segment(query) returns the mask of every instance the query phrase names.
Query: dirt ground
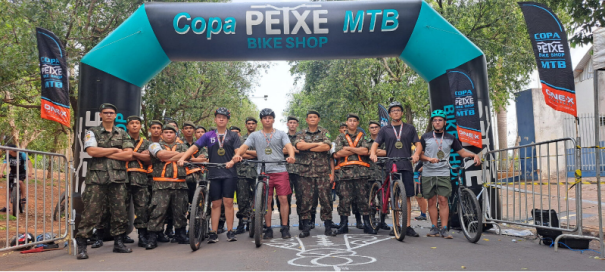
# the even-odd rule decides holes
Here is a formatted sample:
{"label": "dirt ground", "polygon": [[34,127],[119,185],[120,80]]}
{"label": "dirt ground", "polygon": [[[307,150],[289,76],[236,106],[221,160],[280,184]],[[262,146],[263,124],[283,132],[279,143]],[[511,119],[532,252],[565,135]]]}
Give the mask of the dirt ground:
{"label": "dirt ground", "polygon": [[[61,196],[66,190],[65,174],[54,172],[52,179],[42,170],[37,170],[35,177],[30,177],[28,182],[24,182],[27,189],[27,203],[23,213],[19,213],[17,217],[12,216],[12,210],[9,212],[0,213],[0,248],[5,247],[10,239],[18,233],[30,233],[35,237],[43,233],[52,233],[58,236],[65,234],[66,230],[66,219],[63,213],[55,222],[53,219],[53,214]],[[12,207],[7,198],[8,185],[6,179],[0,179],[0,207]],[[9,220],[7,225],[7,216]]]}

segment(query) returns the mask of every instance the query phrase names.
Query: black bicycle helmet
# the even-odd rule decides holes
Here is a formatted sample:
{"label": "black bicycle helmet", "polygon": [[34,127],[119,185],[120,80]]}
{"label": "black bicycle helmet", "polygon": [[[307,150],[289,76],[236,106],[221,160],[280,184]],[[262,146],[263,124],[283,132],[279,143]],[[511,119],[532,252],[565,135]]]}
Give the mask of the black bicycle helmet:
{"label": "black bicycle helmet", "polygon": [[274,119],[276,115],[275,114],[273,110],[268,108],[266,108],[260,111],[260,117],[261,119],[266,116],[272,116]]}
{"label": "black bicycle helmet", "polygon": [[226,116],[229,120],[231,115],[230,112],[227,108],[223,107],[220,107],[215,111],[214,115],[220,114]]}
{"label": "black bicycle helmet", "polygon": [[403,112],[403,108],[402,104],[396,101],[394,101],[390,103],[388,109],[388,113],[390,113],[392,108],[397,107],[399,107]]}

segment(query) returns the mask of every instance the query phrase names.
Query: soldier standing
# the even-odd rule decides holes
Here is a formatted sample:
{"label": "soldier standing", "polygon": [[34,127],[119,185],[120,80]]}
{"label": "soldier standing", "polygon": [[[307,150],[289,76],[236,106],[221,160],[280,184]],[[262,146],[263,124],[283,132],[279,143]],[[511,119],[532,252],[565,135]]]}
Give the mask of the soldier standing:
{"label": "soldier standing", "polygon": [[[188,202],[191,203],[197,186],[197,181],[202,180],[202,169],[198,168],[192,169],[186,168],[186,172],[187,176],[186,178],[186,182],[188,189]],[[193,136],[195,132],[195,125],[192,121],[187,121],[183,123],[182,133],[184,145],[188,148],[192,146],[195,142]],[[207,160],[200,150],[199,150],[191,156],[190,161],[193,162],[206,162]]]}
{"label": "soldier standing", "polygon": [[359,115],[350,112],[347,116],[347,128],[346,132],[339,135],[336,140],[335,158],[339,159],[339,163],[335,168],[339,168],[339,189],[341,197],[338,210],[341,219],[337,233],[340,234],[348,233],[348,217],[350,213],[351,204],[355,204],[359,209],[364,221],[364,233],[376,234],[376,231],[371,227],[369,219],[368,193],[367,186],[367,176],[370,165],[368,162],[368,155],[369,147],[364,138],[364,133],[357,130],[359,122]]}
{"label": "soldier standing", "polygon": [[301,238],[310,236],[310,229],[309,220],[311,219],[313,192],[317,189],[319,201],[321,205],[321,218],[325,226],[325,235],[332,236],[337,235],[331,230],[332,220],[332,210],[329,199],[331,187],[329,175],[330,171],[329,163],[330,158],[328,152],[331,148],[331,142],[329,136],[329,132],[325,129],[318,126],[320,119],[320,114],[316,111],[310,109],[307,113],[306,121],[309,127],[301,131],[297,137],[294,144],[299,151],[300,161],[300,175],[301,177],[299,181],[302,194],[301,206],[301,215],[304,227],[299,236]]}
{"label": "soldier standing", "polygon": [[135,215],[134,226],[138,231],[138,247],[146,247],[147,241],[148,204],[150,200],[148,169],[143,165],[151,163],[148,149],[150,142],[140,136],[141,120],[140,116],[129,116],[127,119],[127,129],[130,139],[128,139],[134,147],[133,154],[133,160],[126,163],[126,169],[129,180],[127,206],[130,202],[131,197],[133,201]]}
{"label": "soldier standing", "polygon": [[149,236],[149,240],[146,249],[153,249],[157,247],[157,233],[163,230],[164,223],[170,209],[172,216],[172,224],[175,228],[175,240],[180,244],[188,244],[189,240],[186,232],[187,220],[186,216],[188,203],[187,198],[187,186],[185,182],[186,173],[186,169],[176,163],[184,154],[187,150],[187,146],[176,142],[176,128],[169,124],[164,126],[162,136],[163,140],[158,143],[152,143],[149,148],[151,159],[153,166],[153,195],[149,209],[150,211],[150,216],[148,224]]}
{"label": "soldier standing", "polygon": [[[302,194],[300,191],[298,182],[299,178],[299,168],[297,164],[287,164],[286,166],[289,177],[291,187],[295,193],[296,201],[296,207],[298,219],[299,230],[303,230],[303,226],[301,216],[301,204]],[[298,134],[297,129],[299,125],[299,119],[294,116],[288,116],[287,118],[288,136],[291,143],[294,143]],[[294,147],[295,155],[295,160],[300,159],[299,150]],[[285,147],[282,151],[285,156],[289,153]],[[292,203],[291,202],[292,193],[288,197],[288,203]],[[281,212],[279,201],[277,201],[278,209]],[[288,213],[291,214],[291,208]]]}
{"label": "soldier standing", "polygon": [[124,245],[123,238],[128,223],[128,219],[126,206],[127,190],[126,184],[128,180],[126,169],[126,162],[133,159],[132,151],[134,146],[128,141],[129,137],[125,131],[116,127],[114,121],[116,117],[117,109],[113,104],[105,103],[100,106],[100,118],[103,123],[99,126],[90,128],[85,134],[84,149],[92,158],[85,180],[86,185],[82,197],[84,208],[76,237],[78,249],[77,259],[88,259],[86,240],[92,235],[92,230],[101,219],[104,205],[108,207],[110,212],[111,234],[114,238],[114,247],[113,252],[120,253],[129,253],[133,251]]}
{"label": "soldier standing", "polygon": [[[164,124],[158,120],[152,120],[150,126],[150,143],[159,143],[162,138],[162,132]],[[153,165],[150,165],[148,169],[149,188],[150,196],[150,203],[153,196],[153,174],[152,176],[153,169]],[[162,231],[157,233],[157,242],[165,243],[170,241],[169,237]]]}
{"label": "soldier standing", "polygon": [[[236,215],[239,221],[235,234],[241,234],[246,231],[245,227],[250,228],[248,220],[250,218],[252,211],[252,204],[253,198],[252,196],[254,188],[256,176],[257,176],[256,167],[252,165],[241,164],[237,166],[238,180],[237,193],[238,211]],[[244,143],[251,133],[255,132],[257,127],[257,120],[253,117],[247,117],[245,121],[247,132],[245,135],[240,136],[240,142]],[[256,149],[251,145],[246,152],[241,156],[245,159],[256,159]]]}

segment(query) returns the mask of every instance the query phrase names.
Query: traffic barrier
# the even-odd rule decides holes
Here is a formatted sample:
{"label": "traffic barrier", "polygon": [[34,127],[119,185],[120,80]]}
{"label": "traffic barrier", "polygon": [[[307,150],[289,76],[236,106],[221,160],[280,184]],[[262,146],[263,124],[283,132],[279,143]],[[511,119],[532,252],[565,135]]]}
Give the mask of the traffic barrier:
{"label": "traffic barrier", "polygon": [[[582,235],[582,191],[581,150],[578,143],[573,138],[562,138],[554,140],[525,145],[506,149],[490,151],[484,154],[483,173],[486,178],[483,185],[486,189],[484,193],[488,195],[488,199],[499,199],[490,203],[483,201],[483,210],[488,211],[484,217],[484,223],[504,223],[536,228],[541,232],[557,236],[557,240],[564,236],[570,237],[595,239],[595,237]],[[568,171],[574,172],[576,177],[570,178],[566,175]]]}
{"label": "traffic barrier", "polygon": [[[72,236],[72,229],[73,221],[69,212],[71,208],[71,174],[72,169],[66,155],[29,150],[4,146],[0,146],[0,154],[3,158],[6,166],[1,174],[6,177],[4,181],[6,214],[4,224],[0,224],[0,251],[4,251],[28,248],[43,244],[49,244],[64,240],[69,241]],[[25,163],[25,173],[19,168]]]}

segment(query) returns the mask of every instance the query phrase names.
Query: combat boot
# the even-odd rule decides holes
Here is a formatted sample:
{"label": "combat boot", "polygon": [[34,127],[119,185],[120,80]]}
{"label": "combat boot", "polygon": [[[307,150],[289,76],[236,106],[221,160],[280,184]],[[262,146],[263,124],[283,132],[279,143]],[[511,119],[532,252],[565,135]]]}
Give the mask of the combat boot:
{"label": "combat boot", "polygon": [[87,250],[87,245],[86,238],[84,238],[78,237],[80,238],[76,238],[77,250],[77,259],[88,259]]}
{"label": "combat boot", "polygon": [[310,225],[309,220],[302,220],[303,228],[302,232],[299,234],[299,238],[304,238],[310,236]]}
{"label": "combat boot", "polygon": [[364,226],[364,233],[371,234],[377,234],[377,230],[373,229],[370,223],[369,215],[365,215],[363,216]]}
{"label": "combat boot", "polygon": [[135,241],[127,235],[125,233],[123,236],[123,242],[126,243],[134,243]]}
{"label": "combat boot", "polygon": [[132,251],[132,250],[124,245],[124,234],[119,235],[115,236],[114,237],[114,245],[113,252],[116,253],[131,253]]}
{"label": "combat boot", "polygon": [[189,244],[189,238],[187,235],[186,231],[186,227],[181,227],[183,228],[176,229],[175,232],[175,239],[178,243],[179,244]]}
{"label": "combat boot", "polygon": [[161,231],[157,233],[157,242],[161,242],[163,243],[170,242],[170,240],[166,235],[164,232]]}
{"label": "combat boot", "polygon": [[146,250],[150,250],[155,248],[158,246],[157,242],[158,232],[149,232],[148,235],[148,239],[146,247]]}
{"label": "combat boot", "polygon": [[379,221],[381,221],[378,227],[380,229],[387,230],[391,230],[391,229],[385,222],[386,218],[386,214],[381,214],[381,218],[380,218],[381,220]]}
{"label": "combat boot", "polygon": [[235,231],[235,234],[241,234],[246,232],[245,228],[246,222],[247,224],[247,219],[241,218],[238,223],[238,225]]}
{"label": "combat boot", "polygon": [[358,213],[355,214],[356,224],[356,228],[359,229],[364,229],[364,226],[361,219],[361,215]]}
{"label": "combat boot", "polygon": [[301,232],[304,228],[303,221],[299,219],[298,224],[298,228]]}
{"label": "combat boot", "polygon": [[91,246],[91,248],[99,248],[103,246],[104,229],[97,229],[95,233],[95,235],[97,238],[97,239]]}
{"label": "combat boot", "polygon": [[138,246],[141,247],[146,247],[147,243],[148,243],[147,236],[148,233],[146,228],[140,228],[142,229],[138,229]]}
{"label": "combat boot", "polygon": [[174,236],[173,225],[171,221],[169,221],[166,226],[166,228],[164,234],[169,238],[173,238]]}
{"label": "combat boot", "polygon": [[332,222],[331,220],[328,220],[324,221],[325,230],[324,234],[327,236],[336,236],[336,231],[332,231],[331,226],[332,226]]}
{"label": "combat boot", "polygon": [[310,225],[310,229],[314,229],[315,228],[315,224],[316,214],[311,214],[311,219],[309,223]]}
{"label": "combat boot", "polygon": [[340,216],[340,225],[336,232],[338,234],[343,234],[348,233],[348,216]]}

